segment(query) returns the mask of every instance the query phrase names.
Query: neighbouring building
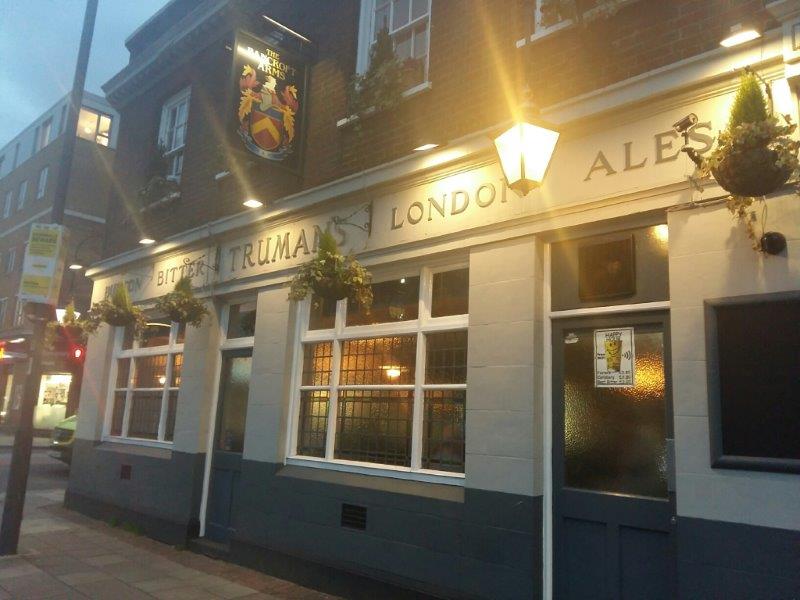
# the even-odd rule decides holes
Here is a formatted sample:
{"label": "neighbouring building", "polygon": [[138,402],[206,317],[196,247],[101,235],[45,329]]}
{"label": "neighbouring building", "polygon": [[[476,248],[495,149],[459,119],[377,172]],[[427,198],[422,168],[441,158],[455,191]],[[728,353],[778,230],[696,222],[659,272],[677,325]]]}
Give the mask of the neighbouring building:
{"label": "neighbouring building", "polygon": [[[0,427],[15,427],[25,383],[32,327],[23,314],[23,302],[18,299],[23,262],[31,224],[50,222],[62,154],[69,96],[65,96],[41,115],[0,150],[0,347],[2,351],[0,362]],[[70,233],[66,247],[68,265],[74,267],[65,272],[60,293],[60,309],[73,300],[78,311],[88,311],[92,292],[92,283],[77,266],[90,264],[102,257],[114,150],[116,143],[118,114],[102,97],[85,91],[79,117],[76,144],[69,185],[64,222]],[[34,429],[49,434],[55,424],[76,411],[83,363],[70,360],[65,349],[57,344],[44,355],[44,371],[34,416]]]}
{"label": "neighbouring building", "polygon": [[[583,19],[566,18],[547,0],[322,0],[259,2],[172,0],[126,40],[131,62],[103,87],[121,117],[106,257],[90,269],[96,301],[123,284],[148,315],[148,333],[138,342],[129,330],[104,326],[90,341],[66,506],[90,515],[135,523],[149,535],[341,593],[355,580],[363,598],[421,593],[453,598],[788,598],[800,596],[800,415],[799,411],[800,203],[789,184],[767,199],[769,228],[785,234],[788,247],[773,257],[754,250],[714,181],[697,182],[677,124],[694,112],[688,143],[706,153],[726,121],[742,68],[754,68],[769,88],[775,111],[798,120],[800,8],[793,0],[621,1],[577,2]],[[508,187],[491,139],[511,124],[525,89],[561,135],[542,186],[522,197]],[[348,302],[288,301],[288,283],[313,253],[324,229],[373,272],[374,305],[369,313]],[[404,66],[402,101],[391,110],[348,114],[347,83],[368,68],[371,48],[385,27]],[[184,275],[210,311],[200,327],[183,327],[154,312],[154,303]],[[760,38],[727,48],[719,42],[744,22],[757,29]]]}

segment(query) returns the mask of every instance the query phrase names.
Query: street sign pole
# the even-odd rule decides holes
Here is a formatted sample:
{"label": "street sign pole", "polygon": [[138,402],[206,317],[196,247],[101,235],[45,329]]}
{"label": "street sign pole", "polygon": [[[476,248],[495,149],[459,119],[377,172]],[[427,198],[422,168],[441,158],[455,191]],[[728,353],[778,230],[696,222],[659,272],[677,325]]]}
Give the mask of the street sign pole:
{"label": "street sign pole", "polygon": [[[45,328],[54,315],[53,306],[46,303],[28,301],[25,310],[33,325],[33,336],[30,369],[26,380],[20,413],[20,420],[15,436],[0,533],[0,555],[17,554],[29,470],[33,436],[33,417],[38,398],[41,379]],[[83,93],[98,4],[98,0],[87,0],[77,61],[69,105],[63,150],[58,173],[50,222],[59,226],[63,223],[75,144],[77,124]],[[63,270],[63,253],[62,262],[57,261],[59,272],[51,275],[58,284],[54,295],[57,304]],[[59,245],[63,252],[63,231],[59,235]],[[30,242],[26,253],[32,249]]]}

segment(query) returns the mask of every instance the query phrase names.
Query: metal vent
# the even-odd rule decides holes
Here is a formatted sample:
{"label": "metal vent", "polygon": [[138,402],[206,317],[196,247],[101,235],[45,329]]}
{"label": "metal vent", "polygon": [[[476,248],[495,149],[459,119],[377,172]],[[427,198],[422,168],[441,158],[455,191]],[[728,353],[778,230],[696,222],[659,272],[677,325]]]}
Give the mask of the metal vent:
{"label": "metal vent", "polygon": [[343,503],[341,513],[341,526],[344,527],[360,530],[365,530],[367,522],[367,511],[366,507]]}

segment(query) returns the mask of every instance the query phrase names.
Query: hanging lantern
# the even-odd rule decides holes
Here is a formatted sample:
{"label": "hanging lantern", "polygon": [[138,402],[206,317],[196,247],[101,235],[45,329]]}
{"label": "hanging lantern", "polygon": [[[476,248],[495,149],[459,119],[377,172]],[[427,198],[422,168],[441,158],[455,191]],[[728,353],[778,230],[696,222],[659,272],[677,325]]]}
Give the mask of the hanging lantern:
{"label": "hanging lantern", "polygon": [[501,167],[506,178],[509,187],[522,196],[541,185],[551,160],[559,135],[557,131],[549,128],[531,123],[526,120],[515,124],[509,129],[495,138],[494,142]]}

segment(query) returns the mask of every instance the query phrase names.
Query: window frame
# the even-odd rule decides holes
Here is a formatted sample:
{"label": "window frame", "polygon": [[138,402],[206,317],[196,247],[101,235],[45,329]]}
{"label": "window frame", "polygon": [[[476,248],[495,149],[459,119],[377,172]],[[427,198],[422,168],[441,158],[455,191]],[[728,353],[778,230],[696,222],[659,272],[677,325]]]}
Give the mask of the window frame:
{"label": "window frame", "polygon": [[[405,277],[420,276],[420,284],[418,318],[413,320],[352,326],[346,326],[347,299],[337,302],[334,328],[309,330],[310,310],[310,299],[297,303],[295,342],[292,358],[292,381],[285,463],[341,471],[463,486],[466,473],[421,468],[424,436],[424,391],[429,390],[467,390],[467,383],[431,384],[425,383],[426,358],[427,344],[424,336],[435,333],[469,331],[469,314],[431,317],[433,282],[433,274],[469,268],[468,260],[462,262],[416,265],[384,271],[374,283]],[[410,467],[334,458],[338,404],[338,393],[341,388],[379,390],[414,390],[413,402]],[[416,335],[415,377],[413,384],[377,385],[340,385],[339,380],[341,343],[347,340],[396,336]],[[325,458],[297,454],[302,390],[329,389]],[[332,364],[329,386],[302,386],[304,344],[332,341]]]}
{"label": "window frame", "polygon": [[10,246],[4,258],[4,270],[5,274],[9,274],[13,272],[16,266],[16,258],[17,250],[16,246]]}
{"label": "window frame", "polygon": [[[393,0],[361,0],[359,23],[356,69],[357,74],[365,74],[369,65],[369,55],[374,40],[375,28],[374,18],[376,5],[380,2],[386,1],[389,5],[389,34],[392,39],[397,35],[407,30],[413,31],[418,24],[426,20],[427,50],[425,57],[423,81],[403,91],[404,96],[410,95],[420,90],[425,89],[430,86],[431,21],[432,15],[432,0],[427,0],[428,4],[426,13],[422,16],[412,20],[393,31],[391,30],[392,12],[394,4]],[[412,34],[412,56],[413,54],[413,32]],[[413,4],[413,0],[408,1]]]}
{"label": "window frame", "polygon": [[[80,127],[80,112],[85,111],[96,116],[94,123],[94,131],[90,134],[85,135],[92,135],[92,139],[88,139],[76,131],[76,136],[87,141],[92,141],[97,144],[102,146],[109,147],[110,143],[111,133],[113,126],[113,116],[109,114],[87,106],[81,106],[79,113],[78,127]],[[109,118],[109,128],[107,136],[99,133],[101,117]],[[101,143],[99,139],[105,140],[105,143]]]}
{"label": "window frame", "polygon": [[28,188],[28,179],[23,179],[18,186],[17,198],[16,209],[18,211],[23,210],[27,202]]}
{"label": "window frame", "polygon": [[45,197],[48,177],[49,177],[49,165],[45,165],[39,172],[37,180],[37,184],[35,200],[39,200]]}
{"label": "window frame", "polygon": [[[170,326],[169,343],[165,345],[141,348],[139,340],[134,339],[131,349],[122,349],[125,333],[125,327],[115,327],[113,347],[109,371],[108,388],[103,426],[102,441],[166,448],[172,448],[174,441],[174,431],[172,440],[164,440],[168,415],[169,395],[173,391],[180,394],[180,386],[171,386],[174,356],[180,354],[184,354],[184,343],[177,343],[178,330],[181,326],[173,321]],[[133,437],[128,435],[133,391],[156,391],[160,389],[162,393],[160,414],[157,439]],[[136,358],[155,356],[167,355],[165,370],[165,384],[159,388],[134,388]],[[125,391],[125,404],[120,435],[112,435],[111,429],[114,410],[115,394]],[[126,387],[117,387],[117,377],[120,359],[130,360]]]}
{"label": "window frame", "polygon": [[53,125],[53,117],[51,116],[41,122],[41,124],[36,127],[35,133],[33,154],[37,153],[47,146],[51,140]]}
{"label": "window frame", "polygon": [[4,220],[9,219],[12,213],[13,198],[14,191],[12,187],[11,189],[6,190],[4,197],[4,202],[2,214],[2,219]]}
{"label": "window frame", "polygon": [[[538,24],[541,18],[541,8],[542,0],[535,0],[535,5],[533,9],[533,31],[528,40],[532,42],[571,27],[577,24],[576,19],[568,18],[546,27],[539,27]],[[603,10],[603,6],[596,6],[584,11],[582,15],[583,20],[593,20],[597,14]],[[626,6],[639,0],[622,0],[614,11],[617,12]],[[517,45],[522,46],[527,41],[523,38]]]}
{"label": "window frame", "polygon": [[[158,145],[166,150],[164,156],[169,160],[169,167],[165,177],[169,180],[180,182],[183,169],[183,160],[188,130],[189,116],[191,97],[191,85],[183,89],[166,100],[162,105],[158,136]],[[170,132],[169,121],[171,111],[180,107],[184,103],[186,107],[185,114],[183,140],[180,146],[172,146],[166,142]],[[176,128],[171,129],[173,137]]]}

